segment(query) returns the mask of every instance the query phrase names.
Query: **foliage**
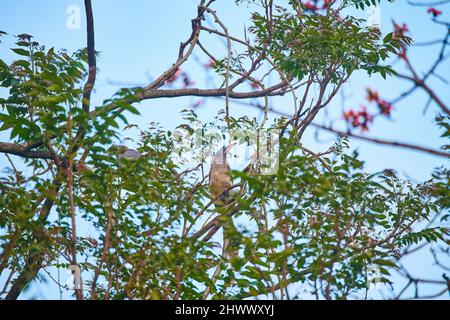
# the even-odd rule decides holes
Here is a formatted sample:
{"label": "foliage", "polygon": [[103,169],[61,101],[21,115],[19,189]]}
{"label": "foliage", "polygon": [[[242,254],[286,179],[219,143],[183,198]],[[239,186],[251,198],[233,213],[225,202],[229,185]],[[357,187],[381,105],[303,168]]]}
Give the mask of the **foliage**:
{"label": "foliage", "polygon": [[[331,77],[334,83],[344,76],[351,73],[355,70],[366,70],[369,75],[375,72],[385,76],[393,73],[391,68],[379,64],[388,58],[389,53],[396,53],[404,43],[410,41],[405,37],[394,38],[391,33],[387,34],[380,43],[381,31],[376,27],[364,27],[365,21],[349,16],[342,17],[340,10],[329,10],[326,15],[301,13],[281,7],[277,7],[278,14],[274,15],[273,21],[267,21],[266,17],[259,13],[254,13],[252,18],[254,26],[249,29],[257,36],[258,49],[262,50],[267,47],[268,52],[274,60],[283,70],[301,80],[307,75],[316,74],[320,77]],[[274,31],[269,30],[274,25]]]}

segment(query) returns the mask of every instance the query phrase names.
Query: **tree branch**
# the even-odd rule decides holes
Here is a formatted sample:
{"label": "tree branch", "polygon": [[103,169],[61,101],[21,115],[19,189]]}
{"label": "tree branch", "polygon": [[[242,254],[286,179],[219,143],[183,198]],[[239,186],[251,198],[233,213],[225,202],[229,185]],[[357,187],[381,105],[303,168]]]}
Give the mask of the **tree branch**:
{"label": "tree branch", "polygon": [[44,151],[35,151],[29,150],[26,146],[19,144],[3,142],[0,142],[0,152],[2,153],[11,154],[23,157],[23,158],[46,159],[53,159],[52,154],[51,156],[50,152]]}

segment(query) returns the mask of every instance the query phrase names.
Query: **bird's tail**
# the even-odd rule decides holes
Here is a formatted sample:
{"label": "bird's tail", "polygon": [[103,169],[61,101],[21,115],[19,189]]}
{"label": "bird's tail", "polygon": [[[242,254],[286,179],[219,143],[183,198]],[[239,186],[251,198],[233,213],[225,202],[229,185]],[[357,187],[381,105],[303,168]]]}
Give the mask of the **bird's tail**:
{"label": "bird's tail", "polygon": [[233,221],[232,217],[228,216],[229,217],[224,217],[223,226],[223,248],[224,256],[232,258],[238,255],[239,248],[240,242],[240,235]]}

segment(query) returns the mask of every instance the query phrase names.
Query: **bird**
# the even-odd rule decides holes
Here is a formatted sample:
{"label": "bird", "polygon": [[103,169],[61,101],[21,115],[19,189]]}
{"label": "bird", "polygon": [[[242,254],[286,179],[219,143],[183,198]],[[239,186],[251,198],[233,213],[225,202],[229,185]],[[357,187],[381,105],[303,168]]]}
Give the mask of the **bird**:
{"label": "bird", "polygon": [[74,174],[76,174],[79,178],[79,186],[85,189],[89,188],[90,184],[90,177],[94,176],[95,174],[93,169],[82,159],[79,160],[74,162],[73,168]]}
{"label": "bird", "polygon": [[234,210],[233,202],[235,202],[237,194],[231,191],[233,185],[231,177],[231,169],[227,160],[227,154],[235,144],[230,144],[230,145],[222,147],[214,156],[211,162],[211,166],[209,176],[209,185],[211,197],[211,201],[213,202],[218,213],[220,213],[222,218],[223,236],[223,251],[231,257],[236,256],[239,245],[239,234],[233,222],[232,216],[227,214]]}
{"label": "bird", "polygon": [[93,171],[86,163],[85,161],[81,160],[80,160],[74,164],[74,171],[84,174],[92,173]]}
{"label": "bird", "polygon": [[142,155],[139,151],[132,149],[129,148],[123,145],[120,145],[117,147],[118,159],[124,159],[134,161],[138,160]]}
{"label": "bird", "polygon": [[233,202],[233,200],[230,196],[230,190],[232,187],[231,170],[227,160],[227,154],[233,146],[232,143],[226,147],[224,145],[214,156],[211,162],[211,165],[209,177],[209,184],[211,196],[211,199],[215,205],[215,206],[220,208],[227,206]]}

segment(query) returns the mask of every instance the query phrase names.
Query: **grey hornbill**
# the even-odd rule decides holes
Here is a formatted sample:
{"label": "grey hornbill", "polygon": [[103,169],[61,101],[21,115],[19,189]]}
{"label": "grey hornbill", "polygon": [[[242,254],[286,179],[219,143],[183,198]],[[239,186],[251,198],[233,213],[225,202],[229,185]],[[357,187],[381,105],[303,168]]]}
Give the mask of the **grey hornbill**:
{"label": "grey hornbill", "polygon": [[217,211],[220,215],[220,224],[217,225],[209,232],[213,234],[223,225],[223,244],[224,252],[231,256],[236,256],[239,245],[239,234],[233,222],[232,216],[231,214],[234,209],[234,204],[237,196],[237,192],[231,190],[233,186],[231,175],[231,170],[226,156],[235,144],[231,144],[226,147],[224,146],[216,153],[211,162],[211,166],[209,176],[209,184],[211,196],[211,200],[214,204]]}

